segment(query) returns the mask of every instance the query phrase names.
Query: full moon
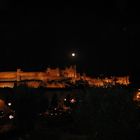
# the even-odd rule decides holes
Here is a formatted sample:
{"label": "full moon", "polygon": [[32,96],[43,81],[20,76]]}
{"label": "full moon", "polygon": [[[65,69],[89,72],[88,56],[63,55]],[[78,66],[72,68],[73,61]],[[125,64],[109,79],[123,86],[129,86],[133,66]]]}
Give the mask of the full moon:
{"label": "full moon", "polygon": [[73,57],[77,54],[74,53],[72,53],[72,57]]}

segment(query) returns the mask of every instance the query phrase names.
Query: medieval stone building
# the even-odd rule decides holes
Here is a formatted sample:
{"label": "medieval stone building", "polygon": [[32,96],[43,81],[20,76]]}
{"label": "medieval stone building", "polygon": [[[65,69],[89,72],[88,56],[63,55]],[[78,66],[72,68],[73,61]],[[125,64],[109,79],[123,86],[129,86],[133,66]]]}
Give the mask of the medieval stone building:
{"label": "medieval stone building", "polygon": [[7,72],[0,72],[0,87],[10,87],[10,88],[14,87],[15,83],[18,84],[25,84],[30,87],[38,88],[40,86],[48,87],[49,88],[53,88],[57,87],[60,88],[64,88],[66,87],[66,83],[65,80],[69,80],[69,82],[74,83],[77,81],[82,80],[88,82],[89,86],[96,86],[98,87],[103,86],[112,85],[112,86],[117,84],[124,85],[129,85],[130,81],[129,80],[129,76],[119,77],[115,77],[107,78],[107,77],[103,79],[99,78],[92,78],[85,75],[79,75],[81,74],[76,72],[76,68],[73,66],[68,67],[70,68],[66,68],[62,70],[58,68],[53,69],[49,68],[46,69],[48,70],[41,72],[23,72],[22,70],[18,69],[14,72],[15,71]]}

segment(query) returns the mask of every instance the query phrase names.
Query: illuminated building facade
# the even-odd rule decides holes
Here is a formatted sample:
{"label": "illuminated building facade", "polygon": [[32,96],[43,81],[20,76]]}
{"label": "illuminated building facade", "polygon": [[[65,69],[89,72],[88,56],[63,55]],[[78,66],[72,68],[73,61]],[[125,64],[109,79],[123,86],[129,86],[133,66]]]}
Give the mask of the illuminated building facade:
{"label": "illuminated building facade", "polygon": [[68,68],[64,68],[66,69],[62,70],[58,68],[54,69],[49,68],[45,71],[41,72],[24,72],[19,69],[17,69],[16,73],[15,71],[11,72],[0,72],[0,88],[7,87],[13,88],[15,86],[15,82],[18,85],[25,84],[30,87],[38,88],[39,86],[50,88],[65,88],[67,85],[66,81],[70,81],[69,82],[74,84],[78,81],[86,81],[90,87],[94,86],[98,87],[109,86],[121,85],[125,85],[126,86],[130,84],[129,77],[129,76],[120,77],[102,78],[92,78],[85,75],[81,75],[80,73],[77,73],[75,67],[71,66]]}

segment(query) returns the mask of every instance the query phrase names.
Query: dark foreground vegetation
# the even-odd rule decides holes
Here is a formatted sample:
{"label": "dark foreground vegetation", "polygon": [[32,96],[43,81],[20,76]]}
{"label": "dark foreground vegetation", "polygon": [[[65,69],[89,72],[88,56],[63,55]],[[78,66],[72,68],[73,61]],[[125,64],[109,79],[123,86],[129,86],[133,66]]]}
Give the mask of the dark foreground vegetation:
{"label": "dark foreground vegetation", "polygon": [[[117,87],[111,88],[88,88],[64,90],[60,90],[34,89],[22,87],[11,89],[0,89],[0,99],[4,100],[7,107],[15,113],[13,119],[4,121],[0,117],[0,128],[5,125],[11,124],[12,127],[7,131],[3,132],[0,132],[0,139],[21,140],[27,139],[30,140],[54,140],[65,140],[63,139],[72,140],[121,140],[134,139],[139,138],[140,126],[140,109],[133,100],[135,89]],[[64,111],[62,108],[58,107],[60,100],[62,101],[64,100],[63,104],[69,109]],[[66,101],[73,98],[76,100],[75,104],[72,104]],[[8,107],[8,102],[13,103]]]}

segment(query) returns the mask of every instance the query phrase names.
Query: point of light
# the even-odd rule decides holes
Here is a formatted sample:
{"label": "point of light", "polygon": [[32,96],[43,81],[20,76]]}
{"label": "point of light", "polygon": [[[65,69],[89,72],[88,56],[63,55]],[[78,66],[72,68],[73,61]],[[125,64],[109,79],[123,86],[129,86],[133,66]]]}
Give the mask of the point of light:
{"label": "point of light", "polygon": [[76,54],[74,53],[72,53],[72,57],[75,57]]}
{"label": "point of light", "polygon": [[75,99],[70,99],[72,100],[69,102],[74,103],[76,102]]}
{"label": "point of light", "polygon": [[13,119],[15,117],[13,115],[9,115],[9,119]]}
{"label": "point of light", "polygon": [[9,101],[8,106],[11,106],[13,104],[10,102]]}

